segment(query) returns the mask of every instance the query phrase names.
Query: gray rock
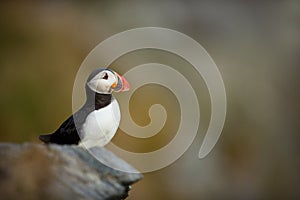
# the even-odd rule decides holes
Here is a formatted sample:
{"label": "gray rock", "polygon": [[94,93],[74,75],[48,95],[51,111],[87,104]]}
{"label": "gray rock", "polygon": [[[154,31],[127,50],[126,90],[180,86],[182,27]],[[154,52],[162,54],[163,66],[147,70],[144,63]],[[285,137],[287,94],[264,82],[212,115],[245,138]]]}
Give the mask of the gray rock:
{"label": "gray rock", "polygon": [[[105,199],[110,200],[121,199],[125,199],[132,184],[139,180],[143,177],[138,171],[106,149],[98,147],[92,149],[93,155],[81,147],[75,146],[28,144],[16,144],[0,143],[0,195],[2,199]],[[121,171],[117,170],[113,168],[123,169]],[[102,162],[95,158],[96,155]]]}

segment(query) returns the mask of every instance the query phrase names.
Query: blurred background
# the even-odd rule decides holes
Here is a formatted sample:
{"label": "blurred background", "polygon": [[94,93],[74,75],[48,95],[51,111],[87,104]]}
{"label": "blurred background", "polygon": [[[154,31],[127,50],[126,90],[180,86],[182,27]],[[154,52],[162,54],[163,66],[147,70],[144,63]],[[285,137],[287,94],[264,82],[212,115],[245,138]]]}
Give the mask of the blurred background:
{"label": "blurred background", "polygon": [[[111,66],[122,74],[135,65],[150,62],[158,62],[170,65],[177,69],[189,79],[195,88],[200,101],[201,115],[200,130],[194,142],[185,154],[173,164],[159,171],[144,174],[144,179],[133,186],[128,199],[262,199],[300,199],[300,134],[299,130],[300,108],[299,100],[300,44],[300,0],[244,1],[231,0],[227,1],[148,1],[144,0],[128,1],[33,1],[1,1],[0,6],[0,114],[0,142],[38,142],[37,135],[54,131],[72,112],[72,92],[74,79],[82,61],[97,44],[112,35],[132,28],[148,26],[157,26],[177,30],[197,40],[208,52],[216,63],[223,77],[227,93],[228,107],[227,117],[222,135],[214,149],[205,159],[199,160],[197,156],[210,116],[210,102],[206,86],[201,77],[185,69],[189,64],[172,54],[151,50],[146,50],[130,53],[116,60]],[[150,123],[147,114],[150,105],[158,102],[166,106],[169,117],[165,128],[156,136],[144,141],[137,140],[119,131],[113,142],[130,151],[145,152],[161,148],[171,140],[178,127],[180,116],[178,105],[175,97],[168,89],[155,85],[142,87],[133,95],[130,106],[133,117],[139,125]]]}

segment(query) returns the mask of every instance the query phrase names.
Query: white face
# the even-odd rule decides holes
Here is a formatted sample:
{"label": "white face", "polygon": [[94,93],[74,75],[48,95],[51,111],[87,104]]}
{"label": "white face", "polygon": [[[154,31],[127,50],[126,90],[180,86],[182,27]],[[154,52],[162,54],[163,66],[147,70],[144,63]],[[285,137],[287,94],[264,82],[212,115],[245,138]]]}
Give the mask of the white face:
{"label": "white face", "polygon": [[116,75],[112,72],[108,70],[104,70],[100,72],[90,80],[87,84],[92,91],[103,94],[110,94],[112,91],[112,85],[118,81]]}

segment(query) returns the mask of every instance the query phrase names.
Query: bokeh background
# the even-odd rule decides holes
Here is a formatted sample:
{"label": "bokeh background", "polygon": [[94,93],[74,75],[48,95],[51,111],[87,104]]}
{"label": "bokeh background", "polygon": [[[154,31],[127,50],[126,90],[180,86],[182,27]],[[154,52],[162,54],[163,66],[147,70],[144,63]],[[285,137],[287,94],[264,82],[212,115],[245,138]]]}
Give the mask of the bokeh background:
{"label": "bokeh background", "polygon": [[[202,161],[196,157],[209,121],[210,103],[206,87],[202,79],[182,66],[189,66],[183,60],[171,54],[151,50],[131,53],[122,57],[115,61],[113,68],[123,73],[135,65],[148,62],[159,62],[173,66],[184,74],[193,84],[200,100],[201,120],[199,133],[193,144],[183,156],[170,166],[155,172],[144,174],[144,179],[133,186],[128,199],[300,199],[300,134],[299,130],[300,108],[299,78],[300,66],[300,1],[295,0],[245,1],[232,0],[226,1],[148,1],[144,0],[128,1],[33,1],[0,1],[0,114],[0,142],[39,142],[36,137],[41,133],[47,133],[55,130],[72,112],[72,89],[77,70],[85,57],[97,44],[112,35],[128,29],[147,26],[158,26],[173,29],[187,34],[202,44],[217,64],[223,77],[227,93],[228,111],[225,126],[220,139],[213,151]],[[131,151],[142,152],[158,149],[172,139],[172,133],[177,130],[180,115],[177,101],[173,94],[165,88],[156,85],[140,88],[132,98],[130,107],[134,118],[138,124],[147,124],[149,120],[147,114],[149,106],[154,102],[161,102],[166,108],[170,117],[166,126],[156,137],[146,141],[136,140],[119,131],[114,141],[118,145]]]}

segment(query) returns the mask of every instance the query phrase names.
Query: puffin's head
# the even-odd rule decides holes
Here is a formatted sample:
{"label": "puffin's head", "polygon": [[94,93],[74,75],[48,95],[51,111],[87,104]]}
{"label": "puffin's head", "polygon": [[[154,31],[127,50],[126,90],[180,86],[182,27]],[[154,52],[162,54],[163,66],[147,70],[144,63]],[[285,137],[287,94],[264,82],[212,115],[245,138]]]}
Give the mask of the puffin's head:
{"label": "puffin's head", "polygon": [[128,91],[130,88],[129,84],[126,79],[117,73],[110,69],[107,69],[99,68],[97,69],[96,69],[92,72],[87,80],[86,86],[96,93],[105,94],[109,94],[113,91],[115,92]]}

